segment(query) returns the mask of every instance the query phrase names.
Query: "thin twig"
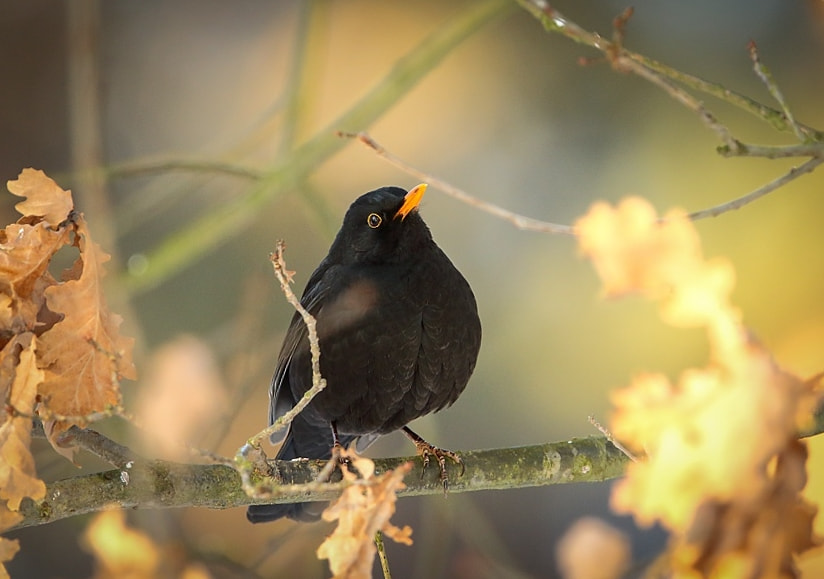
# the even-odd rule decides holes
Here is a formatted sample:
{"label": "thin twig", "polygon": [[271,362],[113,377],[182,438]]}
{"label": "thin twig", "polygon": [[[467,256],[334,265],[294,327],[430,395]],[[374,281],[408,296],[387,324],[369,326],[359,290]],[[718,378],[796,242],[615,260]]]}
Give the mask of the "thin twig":
{"label": "thin twig", "polygon": [[375,535],[374,540],[379,558],[384,579],[391,579],[391,573],[385,547],[382,536],[382,532],[378,530]]}
{"label": "thin twig", "polygon": [[593,415],[588,416],[588,421],[600,432],[605,436],[608,441],[630,459],[634,462],[638,462],[638,458],[630,451],[613,437],[612,433],[598,422]]}
{"label": "thin twig", "polygon": [[576,42],[594,48],[609,57],[611,53],[614,57],[620,52],[622,56],[637,62],[648,69],[689,88],[708,94],[733,105],[755,116],[780,131],[791,131],[800,130],[808,140],[821,141],[824,137],[823,132],[800,123],[792,127],[783,113],[717,83],[710,82],[695,76],[680,71],[653,59],[623,48],[616,48],[615,43],[596,33],[589,32],[570,20],[543,0],[516,0],[521,6],[541,22],[545,30],[558,33]]}
{"label": "thin twig", "polygon": [[456,199],[509,222],[519,229],[532,231],[570,235],[574,234],[574,228],[570,226],[543,221],[515,213],[494,204],[481,200],[458,188],[434,176],[412,166],[390,152],[377,142],[366,132],[351,133],[338,130],[339,137],[355,139],[368,147],[389,163],[406,173],[423,181]]}
{"label": "thin twig", "polygon": [[251,496],[258,497],[270,494],[271,490],[252,483],[251,478],[252,469],[264,469],[265,455],[261,448],[261,441],[288,426],[292,421],[311,401],[314,397],[326,387],[326,381],[320,374],[320,348],[315,319],[303,306],[290,287],[295,272],[288,270],[283,255],[286,246],[283,240],[278,240],[275,251],[270,257],[276,277],[287,300],[301,316],[307,329],[311,357],[312,385],[294,407],[276,420],[268,427],[250,438],[238,451],[235,458],[235,464],[241,475],[244,490]]}
{"label": "thin twig", "polygon": [[801,176],[812,171],[824,162],[824,156],[812,158],[801,165],[793,168],[787,173],[744,196],[738,198],[711,208],[698,211],[689,214],[688,217],[693,221],[710,217],[714,217],[730,211],[738,209],[762,197],[783,186]]}
{"label": "thin twig", "polygon": [[801,130],[794,117],[790,111],[787,103],[777,84],[774,80],[769,70],[761,61],[758,52],[756,42],[750,41],[748,48],[753,65],[755,73],[765,85],[770,93],[780,106],[788,122],[799,141],[804,142],[807,140]]}
{"label": "thin twig", "polygon": [[270,259],[282,290],[287,300],[301,316],[307,329],[311,358],[312,386],[292,409],[279,418],[270,426],[249,439],[249,443],[255,446],[259,446],[262,440],[283,429],[307,406],[314,396],[326,387],[326,380],[322,378],[320,370],[320,348],[317,334],[315,318],[305,309],[291,289],[290,284],[293,280],[294,272],[287,269],[283,254],[285,250],[285,244],[283,240],[278,240],[275,252],[271,254]]}
{"label": "thin twig", "polygon": [[723,157],[758,157],[771,159],[801,157],[819,157],[824,156],[824,143],[816,142],[808,143],[790,145],[768,146],[739,143],[738,150],[733,151],[724,146],[719,146],[717,150]]}
{"label": "thin twig", "polygon": [[[512,223],[519,229],[551,233],[576,234],[573,226],[550,223],[519,215],[479,199],[432,175],[415,168],[399,158],[386,149],[365,132],[349,133],[338,131],[340,137],[356,139],[371,149],[388,162],[406,173],[424,181],[459,200]],[[710,208],[693,212],[688,215],[689,219],[696,220],[717,216],[729,211],[736,210],[766,195],[803,175],[811,172],[824,161],[824,151],[814,145],[805,146],[799,145],[786,148],[785,154],[777,156],[785,157],[794,156],[805,156],[804,152],[819,155],[792,169],[786,174],[743,196]],[[768,147],[761,148],[755,147],[757,153],[766,155]],[[744,149],[750,146],[738,144]]]}
{"label": "thin twig", "polygon": [[715,132],[725,148],[732,156],[742,149],[740,142],[734,138],[727,127],[719,121],[715,117],[700,101],[684,90],[677,86],[674,82],[649,68],[637,61],[625,56],[618,56],[612,65],[622,70],[631,72],[638,76],[647,80],[662,89],[672,98],[696,114],[705,125]]}

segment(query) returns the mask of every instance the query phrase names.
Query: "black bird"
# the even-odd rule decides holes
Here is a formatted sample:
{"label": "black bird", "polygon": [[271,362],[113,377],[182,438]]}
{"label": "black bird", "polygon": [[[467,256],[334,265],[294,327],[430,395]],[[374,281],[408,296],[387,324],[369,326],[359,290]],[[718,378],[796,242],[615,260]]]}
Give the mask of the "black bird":
{"label": "black bird", "polygon": [[[359,452],[380,436],[400,429],[414,442],[426,465],[431,455],[437,459],[446,489],[445,457],[461,462],[454,453],[431,446],[406,426],[412,420],[451,405],[462,393],[474,369],[481,342],[481,327],[474,295],[467,281],[433,240],[429,229],[416,211],[427,187],[422,184],[407,192],[399,187],[384,187],[362,195],[350,206],[329,252],[309,279],[300,303],[315,317],[321,353],[320,370],[328,384],[292,422],[276,458],[283,460],[298,458],[329,459],[334,446],[355,443]],[[270,424],[294,406],[312,384],[308,333],[301,317],[296,313],[285,336],[270,389]],[[322,507],[311,503],[250,506],[246,515],[252,523],[271,521],[285,516],[297,520],[316,520]]]}

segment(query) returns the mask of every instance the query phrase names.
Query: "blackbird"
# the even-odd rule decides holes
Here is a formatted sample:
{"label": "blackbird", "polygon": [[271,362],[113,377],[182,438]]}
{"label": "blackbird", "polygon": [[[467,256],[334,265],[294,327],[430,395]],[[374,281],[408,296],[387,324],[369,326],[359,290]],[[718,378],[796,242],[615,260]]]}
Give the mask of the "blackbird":
{"label": "blackbird", "polygon": [[[481,342],[481,328],[475,298],[469,284],[435,242],[417,210],[427,187],[424,183],[407,192],[399,187],[385,187],[363,194],[349,208],[329,252],[309,279],[300,303],[315,317],[320,349],[320,371],[328,384],[290,424],[276,458],[284,461],[297,458],[330,459],[334,448],[354,443],[360,452],[380,436],[401,429],[415,444],[426,466],[431,456],[437,459],[446,490],[445,457],[461,462],[455,454],[428,444],[406,425],[413,420],[451,405],[462,393],[474,369]],[[269,424],[293,407],[312,384],[308,331],[300,315],[296,313],[285,336],[270,389]],[[295,520],[317,520],[323,504],[299,503],[249,506],[247,517],[253,523],[288,517]],[[273,435],[273,443],[283,438],[284,432]]]}

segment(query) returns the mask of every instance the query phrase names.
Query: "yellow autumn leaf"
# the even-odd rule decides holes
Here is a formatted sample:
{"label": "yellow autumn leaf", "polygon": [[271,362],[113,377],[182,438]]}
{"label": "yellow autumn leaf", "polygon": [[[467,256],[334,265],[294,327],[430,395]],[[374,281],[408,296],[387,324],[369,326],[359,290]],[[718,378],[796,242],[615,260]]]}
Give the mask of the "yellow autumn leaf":
{"label": "yellow autumn leaf", "polygon": [[124,511],[113,509],[97,514],[89,524],[83,537],[85,545],[95,558],[96,564],[95,579],[151,579],[157,576],[160,560],[160,551],[151,538],[141,532],[130,528],[126,525]]}
{"label": "yellow autumn leaf", "polygon": [[815,509],[800,494],[805,484],[806,446],[796,440],[799,414],[814,405],[814,386],[781,369],[741,323],[741,313],[729,302],[735,279],[731,264],[722,258],[704,259],[698,234],[683,212],[674,211],[659,220],[653,207],[641,199],[628,199],[615,208],[599,203],[576,224],[582,252],[594,262],[608,296],[635,292],[660,302],[662,320],[677,327],[696,326],[706,328],[712,358],[706,368],[686,369],[674,384],[664,375],[649,373],[637,377],[629,387],[614,393],[613,435],[627,445],[645,451],[648,457],[629,466],[626,477],[614,486],[611,504],[617,512],[632,513],[640,524],[663,523],[673,535],[670,556],[673,572],[680,576],[738,576],[781,577],[794,575],[794,558],[817,542],[811,530]]}

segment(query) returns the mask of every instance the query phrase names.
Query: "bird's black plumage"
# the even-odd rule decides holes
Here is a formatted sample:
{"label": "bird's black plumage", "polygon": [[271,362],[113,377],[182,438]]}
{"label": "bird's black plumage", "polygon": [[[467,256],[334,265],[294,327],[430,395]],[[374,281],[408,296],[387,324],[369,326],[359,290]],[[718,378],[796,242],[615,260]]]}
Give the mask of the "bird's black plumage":
{"label": "bird's black plumage", "polygon": [[[452,404],[464,389],[474,369],[481,341],[481,328],[474,295],[466,280],[433,240],[430,231],[416,210],[426,186],[422,185],[410,191],[388,186],[362,195],[350,207],[329,252],[308,281],[300,303],[316,318],[321,353],[320,370],[328,385],[292,422],[276,458],[286,460],[300,457],[322,459],[331,457],[334,428],[343,446],[355,441],[360,451],[381,435],[400,429],[413,420]],[[286,334],[271,386],[270,423],[293,407],[312,385],[311,364],[306,325],[297,313]],[[307,503],[250,506],[247,516],[252,523],[285,517],[302,520],[317,518],[317,510]]]}

